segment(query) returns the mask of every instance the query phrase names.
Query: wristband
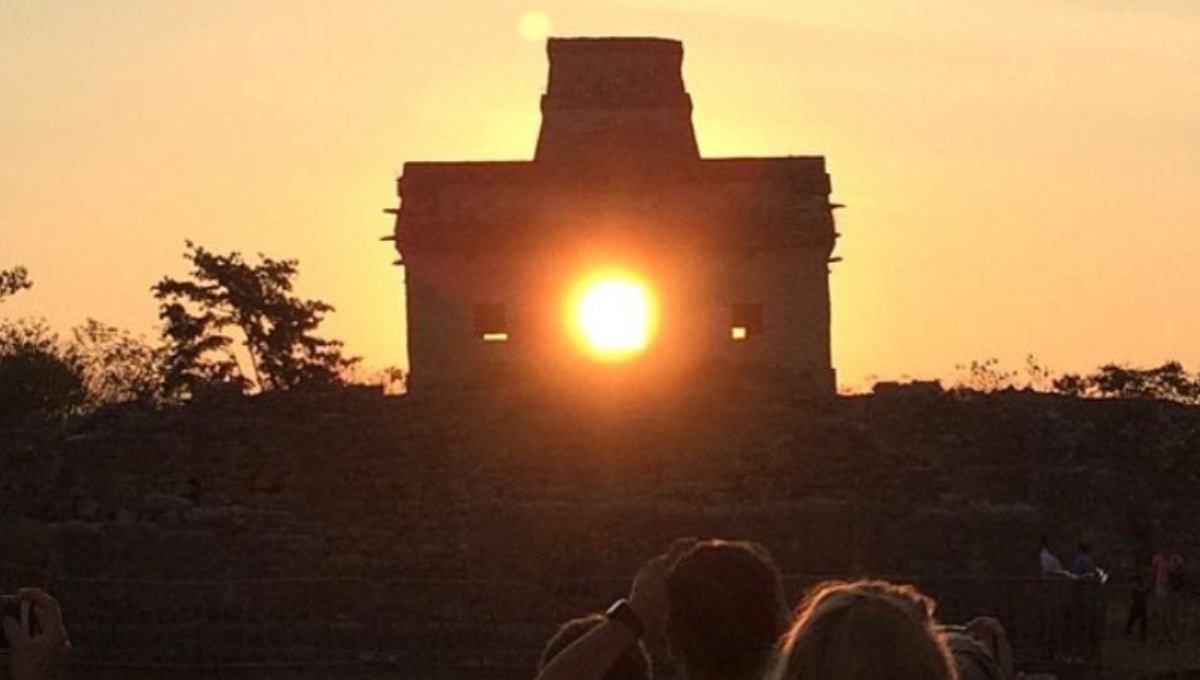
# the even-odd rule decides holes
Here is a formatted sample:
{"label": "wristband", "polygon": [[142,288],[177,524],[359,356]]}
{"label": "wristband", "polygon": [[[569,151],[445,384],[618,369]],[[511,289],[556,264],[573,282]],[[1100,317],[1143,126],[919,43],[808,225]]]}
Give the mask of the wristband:
{"label": "wristband", "polygon": [[634,635],[635,639],[640,639],[644,632],[644,625],[637,613],[626,599],[619,599],[605,611],[605,617],[610,620],[618,622],[630,630]]}

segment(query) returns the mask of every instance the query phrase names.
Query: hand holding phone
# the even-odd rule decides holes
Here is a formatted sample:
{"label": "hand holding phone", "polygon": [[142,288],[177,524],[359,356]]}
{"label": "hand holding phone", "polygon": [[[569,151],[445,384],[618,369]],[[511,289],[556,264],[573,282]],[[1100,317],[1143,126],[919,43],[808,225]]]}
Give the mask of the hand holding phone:
{"label": "hand holding phone", "polygon": [[14,680],[56,680],[62,677],[67,654],[70,646],[57,601],[44,591],[32,588],[24,588],[15,596],[0,597],[0,620],[2,624],[4,641],[11,650],[12,676]]}
{"label": "hand holding phone", "polygon": [[[9,619],[14,620],[19,627],[24,626],[28,631],[29,615],[29,603],[18,595],[0,595],[0,622]],[[7,635],[0,629],[0,653],[10,650],[10,643]]]}

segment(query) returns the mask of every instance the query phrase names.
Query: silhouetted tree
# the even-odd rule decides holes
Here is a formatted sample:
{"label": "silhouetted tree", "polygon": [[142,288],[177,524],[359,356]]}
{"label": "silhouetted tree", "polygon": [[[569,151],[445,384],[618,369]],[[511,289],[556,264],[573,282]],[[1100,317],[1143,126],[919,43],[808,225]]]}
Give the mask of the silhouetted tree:
{"label": "silhouetted tree", "polygon": [[1055,391],[1066,395],[1078,397],[1085,396],[1088,390],[1088,383],[1087,379],[1076,373],[1068,373],[1054,379],[1052,384]]}
{"label": "silhouetted tree", "polygon": [[1106,364],[1093,373],[1085,376],[1078,374],[1065,374],[1054,381],[1054,387],[1059,393],[1086,397],[1160,399],[1195,404],[1200,402],[1200,375],[1191,376],[1178,361],[1169,361],[1156,368],[1145,369],[1114,364]]}
{"label": "silhouetted tree", "polygon": [[1049,367],[1041,363],[1039,359],[1033,354],[1027,354],[1025,361],[1024,371],[1026,379],[1026,388],[1038,391],[1049,391],[1053,389],[1054,379],[1054,373]]}
{"label": "silhouetted tree", "polygon": [[128,331],[104,324],[94,319],[89,319],[84,325],[74,329],[72,346],[76,355],[82,363],[89,404],[96,406],[129,402],[152,403],[159,401],[164,396],[164,348],[152,346]]}
{"label": "silhouetted tree", "polygon": [[191,314],[181,302],[161,303],[159,316],[163,323],[162,333],[165,345],[162,380],[164,396],[172,398],[196,394],[200,389],[217,384],[231,385],[240,390],[249,384],[242,374],[232,351],[233,340],[219,333],[215,316],[209,312]]}
{"label": "silhouetted tree", "polygon": [[[215,381],[254,386],[262,391],[341,385],[343,372],[358,361],[343,355],[341,342],[318,338],[311,334],[333,307],[321,301],[300,299],[291,292],[299,263],[295,260],[275,260],[259,254],[257,264],[246,263],[240,253],[216,254],[188,241],[184,257],[193,265],[189,279],[164,278],[151,289],[159,301],[167,358],[164,384],[170,392],[193,392],[198,385]],[[249,381],[241,372],[233,349],[236,341],[224,333],[232,328],[238,330],[251,367]]]}
{"label": "silhouetted tree", "polygon": [[0,324],[0,424],[9,425],[63,417],[75,414],[85,407],[86,399],[83,365],[75,351],[60,344],[56,335],[49,331],[43,322],[20,321]]}
{"label": "silhouetted tree", "polygon": [[17,266],[10,269],[4,270],[0,270],[0,302],[20,291],[31,287],[32,283],[28,276],[27,270],[21,266]]}
{"label": "silhouetted tree", "polygon": [[[59,343],[57,338],[42,321],[6,321],[0,321],[0,425],[10,425],[71,415],[83,407],[86,395],[81,364],[76,354]],[[22,290],[30,288],[32,283],[25,268],[19,266],[0,271],[0,301]]]}
{"label": "silhouetted tree", "polygon": [[1192,380],[1179,362],[1169,361],[1156,368],[1142,369],[1112,364],[1103,365],[1098,371],[1087,378],[1088,384],[1098,396],[1107,397],[1151,398],[1190,402],[1195,400],[1200,394],[1197,383]]}
{"label": "silhouetted tree", "polygon": [[1003,369],[1000,365],[999,360],[993,357],[982,361],[974,360],[965,365],[957,365],[955,369],[966,372],[965,378],[960,380],[956,387],[960,390],[971,390],[981,392],[992,392],[1011,387],[1016,376],[1016,372]]}

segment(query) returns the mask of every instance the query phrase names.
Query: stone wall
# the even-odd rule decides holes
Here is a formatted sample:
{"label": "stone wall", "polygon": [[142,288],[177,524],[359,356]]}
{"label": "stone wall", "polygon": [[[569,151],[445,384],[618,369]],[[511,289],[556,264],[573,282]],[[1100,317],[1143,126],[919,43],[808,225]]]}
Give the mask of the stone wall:
{"label": "stone wall", "polygon": [[747,537],[767,543],[786,571],[813,573],[1033,573],[1038,538],[1044,533],[1056,541],[1064,560],[1077,538],[1090,539],[1100,564],[1118,568],[1145,561],[1157,535],[1190,537],[1200,420],[1198,409],[1151,402],[1088,401],[1020,393],[991,395],[901,394],[849,399],[816,410],[731,385],[681,400],[632,402],[628,396],[582,398],[511,391],[446,400],[393,398],[350,392],[322,397],[270,396],[211,403],[159,412],[115,410],[66,428],[0,434],[0,560],[5,568],[60,575],[173,579],[296,576],[339,576],[549,579],[631,575],[638,563],[680,535]]}

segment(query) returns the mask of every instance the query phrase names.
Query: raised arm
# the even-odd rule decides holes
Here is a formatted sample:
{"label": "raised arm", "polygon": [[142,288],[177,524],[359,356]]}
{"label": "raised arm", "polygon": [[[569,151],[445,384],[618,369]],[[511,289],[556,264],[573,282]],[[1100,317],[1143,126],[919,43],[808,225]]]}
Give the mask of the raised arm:
{"label": "raised arm", "polygon": [[671,562],[671,555],[662,555],[647,562],[639,571],[634,580],[629,598],[619,601],[608,610],[605,621],[587,632],[552,659],[537,676],[537,680],[602,680],[621,656],[639,641],[645,631],[660,630],[665,623],[667,612],[665,581]]}

